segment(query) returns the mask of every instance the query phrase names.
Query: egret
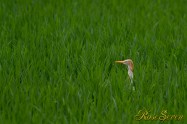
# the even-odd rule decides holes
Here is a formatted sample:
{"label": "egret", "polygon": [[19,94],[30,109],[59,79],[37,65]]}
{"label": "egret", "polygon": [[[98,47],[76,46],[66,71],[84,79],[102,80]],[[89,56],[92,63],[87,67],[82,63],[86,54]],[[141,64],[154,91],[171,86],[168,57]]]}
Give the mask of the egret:
{"label": "egret", "polygon": [[133,83],[133,73],[134,65],[132,60],[130,59],[125,59],[127,60],[120,61],[116,61],[114,62],[124,64],[128,66],[128,73],[130,80],[132,86],[133,84],[133,90],[135,90],[135,87]]}

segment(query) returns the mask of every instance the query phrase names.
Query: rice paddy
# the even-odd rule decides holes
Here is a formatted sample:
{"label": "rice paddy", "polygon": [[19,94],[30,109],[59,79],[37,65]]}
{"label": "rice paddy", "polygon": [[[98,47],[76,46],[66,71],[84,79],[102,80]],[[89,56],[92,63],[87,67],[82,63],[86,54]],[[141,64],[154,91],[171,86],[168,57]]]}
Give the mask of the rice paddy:
{"label": "rice paddy", "polygon": [[[5,124],[42,124],[40,123],[49,124],[113,124],[164,123],[158,117],[154,120],[143,118],[138,121],[136,116],[140,110],[147,110],[151,116],[161,116],[162,111],[167,110],[167,115],[183,115],[182,120],[172,119],[169,116],[164,122],[172,124],[175,123],[185,123],[187,115],[187,45],[187,2],[184,0],[144,0],[140,1],[126,0],[127,1],[119,0],[60,0],[8,0],[0,2],[0,123]],[[123,60],[128,58],[132,59],[134,63],[134,81],[136,85],[136,92],[131,90],[130,82],[127,71],[127,67],[124,65],[115,64],[115,60]]]}

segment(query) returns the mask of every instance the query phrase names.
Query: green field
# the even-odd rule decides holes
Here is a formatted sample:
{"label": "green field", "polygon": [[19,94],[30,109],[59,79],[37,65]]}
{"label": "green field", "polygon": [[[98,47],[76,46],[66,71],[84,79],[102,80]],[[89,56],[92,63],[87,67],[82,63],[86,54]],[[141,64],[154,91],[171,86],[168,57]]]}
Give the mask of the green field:
{"label": "green field", "polygon": [[[183,115],[183,120],[165,120],[165,123],[175,124],[187,122],[187,38],[187,0],[97,0],[0,0],[0,124],[7,124],[88,124],[113,124],[164,123],[158,119],[153,121],[147,120],[143,120],[137,121],[135,117],[141,109],[145,109],[150,111],[150,115],[160,115],[161,111],[166,110],[168,115]],[[132,59],[134,63],[134,81],[136,84],[136,91],[132,92],[126,66],[114,63],[117,60],[123,60],[128,58]]]}

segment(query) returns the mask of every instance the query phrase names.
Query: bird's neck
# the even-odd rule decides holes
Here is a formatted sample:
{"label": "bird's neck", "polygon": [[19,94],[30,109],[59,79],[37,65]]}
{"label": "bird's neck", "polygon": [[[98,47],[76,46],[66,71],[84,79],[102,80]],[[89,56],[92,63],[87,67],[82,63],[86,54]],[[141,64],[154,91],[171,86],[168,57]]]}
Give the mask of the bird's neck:
{"label": "bird's neck", "polygon": [[131,66],[128,65],[128,70],[132,72],[132,70]]}
{"label": "bird's neck", "polygon": [[128,70],[129,70],[133,71],[133,67],[134,68],[132,63],[129,63],[128,66]]}
{"label": "bird's neck", "polygon": [[129,66],[128,67],[128,74],[131,80],[132,78],[133,80],[133,72]]}

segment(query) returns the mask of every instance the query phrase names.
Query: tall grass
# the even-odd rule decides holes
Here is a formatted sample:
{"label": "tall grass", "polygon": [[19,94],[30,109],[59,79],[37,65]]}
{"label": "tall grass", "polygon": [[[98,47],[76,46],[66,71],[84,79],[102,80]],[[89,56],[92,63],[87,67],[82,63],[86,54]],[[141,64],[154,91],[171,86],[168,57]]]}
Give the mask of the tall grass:
{"label": "tall grass", "polygon": [[[162,0],[155,1],[145,0],[141,1],[99,0],[83,0],[77,1],[61,0],[57,1],[43,0],[18,0],[14,1],[10,0],[0,1],[0,123],[15,123],[19,124],[24,123],[54,123],[58,124],[63,123],[83,123],[87,124],[96,123],[140,123],[134,118],[138,111],[144,108],[151,110],[150,115],[160,114],[161,110],[167,110],[169,114],[183,114],[185,118],[181,121],[166,121],[170,123],[186,123],[187,110],[186,106],[187,100],[187,40],[187,19],[186,15],[187,11],[187,2],[184,0],[172,1]],[[136,91],[132,93],[125,65],[116,65],[113,61],[131,58],[134,62],[134,80],[136,84]],[[140,120],[141,123],[161,123],[161,121],[150,121]]]}

